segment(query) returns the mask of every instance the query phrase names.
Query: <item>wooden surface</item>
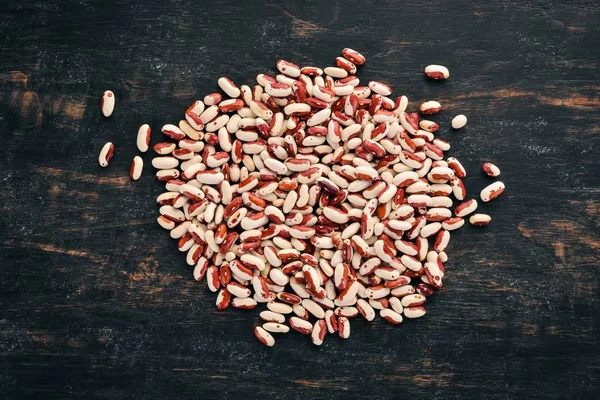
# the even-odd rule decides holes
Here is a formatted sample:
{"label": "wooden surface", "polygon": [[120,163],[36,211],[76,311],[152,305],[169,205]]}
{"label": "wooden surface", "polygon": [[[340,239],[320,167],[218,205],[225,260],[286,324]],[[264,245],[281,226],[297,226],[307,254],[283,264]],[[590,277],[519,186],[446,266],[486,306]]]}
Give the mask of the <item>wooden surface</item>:
{"label": "wooden surface", "polygon": [[[598,56],[600,10],[596,1],[458,1],[265,1],[57,1],[8,0],[0,3],[0,156],[3,211],[0,215],[0,391],[6,399],[237,398],[292,399],[375,398],[592,398],[597,391],[600,364],[598,342],[600,234],[600,138]],[[485,160],[498,164],[507,187],[504,196],[481,209],[494,217],[491,226],[479,230],[468,226],[452,237],[445,288],[429,301],[427,317],[394,327],[380,320],[370,324],[356,318],[349,341],[329,337],[320,349],[296,333],[282,336],[274,349],[262,348],[250,332],[256,320],[255,312],[214,311],[214,297],[203,283],[198,284],[168,235],[156,223],[155,198],[162,190],[147,167],[141,180],[132,184],[126,174],[135,151],[135,135],[140,124],[149,123],[157,132],[165,122],[178,122],[189,103],[215,89],[218,76],[227,75],[240,84],[251,82],[257,73],[271,71],[279,57],[304,65],[328,66],[346,45],[368,56],[360,78],[378,78],[409,97],[413,108],[426,99],[439,99],[445,110],[435,119],[447,124],[456,113],[466,113],[470,124],[458,133],[445,128],[439,132],[468,170],[467,189],[474,194],[490,181],[479,170]],[[420,71],[431,62],[447,65],[453,76],[445,84],[426,81]],[[117,93],[116,111],[109,120],[100,115],[99,98],[106,88]],[[109,169],[100,169],[96,159],[104,142],[113,141],[118,149]]]}

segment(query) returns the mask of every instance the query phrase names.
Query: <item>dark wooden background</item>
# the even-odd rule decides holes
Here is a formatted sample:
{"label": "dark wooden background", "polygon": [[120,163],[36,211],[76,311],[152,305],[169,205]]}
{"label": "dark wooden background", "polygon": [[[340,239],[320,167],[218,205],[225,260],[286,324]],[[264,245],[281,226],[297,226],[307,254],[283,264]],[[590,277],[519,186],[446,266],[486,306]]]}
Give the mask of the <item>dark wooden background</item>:
{"label": "dark wooden background", "polygon": [[[234,398],[290,399],[379,398],[592,398],[599,390],[600,162],[599,2],[595,1],[400,1],[220,1],[148,0],[114,1],[6,0],[0,4],[0,284],[0,397],[9,399]],[[501,198],[480,209],[493,215],[492,225],[482,229],[467,227],[452,237],[445,288],[430,300],[426,317],[393,327],[381,320],[370,324],[356,318],[349,341],[329,337],[320,349],[298,334],[282,335],[273,349],[262,348],[251,333],[256,313],[231,310],[215,312],[213,294],[192,279],[191,271],[165,231],[157,226],[155,198],[162,190],[148,166],[141,180],[132,184],[127,174],[139,125],[149,123],[157,132],[165,122],[178,122],[188,104],[216,88],[216,78],[226,74],[239,84],[252,82],[257,73],[272,70],[278,57],[302,64],[329,65],[346,45],[365,53],[368,62],[358,75],[364,79],[377,78],[392,85],[396,94],[408,94],[413,108],[426,99],[440,99],[445,109],[436,119],[447,124],[439,136],[451,141],[452,151],[468,168],[467,188],[474,194],[490,181],[479,170],[485,160],[499,165],[507,190]],[[422,75],[423,66],[437,62],[449,67],[452,77],[445,83],[428,82]],[[98,99],[106,88],[116,92],[117,108],[110,120],[101,116]],[[102,144],[112,140],[118,149],[109,169],[100,168],[96,160]],[[470,124],[458,133],[447,128],[452,115],[466,113]]]}

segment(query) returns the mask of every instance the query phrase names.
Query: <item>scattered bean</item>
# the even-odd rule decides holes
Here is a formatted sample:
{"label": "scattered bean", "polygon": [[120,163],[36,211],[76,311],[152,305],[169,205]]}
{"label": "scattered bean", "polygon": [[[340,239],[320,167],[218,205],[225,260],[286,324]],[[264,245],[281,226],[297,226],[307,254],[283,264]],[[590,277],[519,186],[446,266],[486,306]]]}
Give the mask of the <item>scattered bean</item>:
{"label": "scattered bean", "polygon": [[103,93],[103,95],[101,103],[101,110],[104,117],[110,117],[112,114],[114,110],[115,104],[115,96],[113,92],[109,90],[108,90]]}
{"label": "scattered bean", "polygon": [[452,119],[451,124],[453,129],[460,129],[464,127],[467,123],[467,118],[466,116],[461,114],[456,116]]}

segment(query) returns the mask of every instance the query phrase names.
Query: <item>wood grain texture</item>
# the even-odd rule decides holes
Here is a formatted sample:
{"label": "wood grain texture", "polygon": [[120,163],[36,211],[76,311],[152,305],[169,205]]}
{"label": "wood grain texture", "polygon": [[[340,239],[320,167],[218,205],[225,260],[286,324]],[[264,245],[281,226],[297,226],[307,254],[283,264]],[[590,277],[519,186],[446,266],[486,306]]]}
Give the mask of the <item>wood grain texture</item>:
{"label": "wood grain texture", "polygon": [[[262,2],[161,0],[97,1],[20,0],[0,3],[0,156],[3,211],[0,215],[0,390],[3,398],[179,398],[267,398],[271,399],[398,398],[592,398],[597,393],[600,368],[598,341],[600,239],[600,179],[597,152],[600,146],[600,91],[598,55],[600,9],[597,2],[485,0],[477,4],[467,1],[266,1]],[[448,126],[453,114],[465,113],[470,124],[458,133],[444,127],[439,136],[452,141],[452,152],[468,169],[467,189],[474,194],[490,181],[479,170],[485,160],[498,164],[507,187],[504,196],[481,208],[494,217],[488,229],[465,228],[452,237],[446,287],[430,300],[426,318],[393,327],[384,322],[352,322],[352,337],[346,342],[332,337],[319,349],[297,334],[282,336],[273,350],[261,347],[250,331],[256,319],[254,312],[214,311],[214,297],[203,284],[195,284],[181,254],[154,220],[157,211],[154,200],[162,188],[147,168],[140,181],[132,184],[126,174],[134,154],[137,127],[148,122],[157,132],[164,123],[178,121],[191,102],[216,88],[216,79],[225,74],[241,84],[272,68],[279,57],[301,64],[327,66],[345,45],[365,53],[368,63],[358,74],[363,79],[378,78],[410,98],[412,107],[427,99],[440,99],[445,109],[436,119]],[[453,77],[445,83],[428,82],[421,69],[432,62],[447,65]],[[99,98],[106,88],[116,92],[116,112],[107,120],[100,113]],[[98,151],[107,140],[118,148],[109,169],[97,165]]]}

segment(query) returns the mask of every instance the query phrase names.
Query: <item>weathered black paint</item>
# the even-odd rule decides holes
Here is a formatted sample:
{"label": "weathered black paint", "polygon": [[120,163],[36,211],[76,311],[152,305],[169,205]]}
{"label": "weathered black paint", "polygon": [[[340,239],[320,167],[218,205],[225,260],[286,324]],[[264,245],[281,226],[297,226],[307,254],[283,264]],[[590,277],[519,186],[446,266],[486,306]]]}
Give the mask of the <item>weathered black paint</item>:
{"label": "weathered black paint", "polygon": [[[0,4],[0,156],[3,211],[0,215],[0,388],[3,398],[296,398],[300,399],[341,398],[592,398],[598,387],[598,287],[600,254],[599,115],[598,49],[600,12],[597,1],[456,1],[262,1],[17,1]],[[157,132],[164,122],[177,122],[191,102],[216,88],[216,80],[224,74],[241,84],[272,68],[279,57],[304,65],[327,66],[348,45],[368,56],[360,78],[378,78],[409,97],[413,108],[423,100],[439,99],[445,110],[434,119],[446,124],[439,136],[451,140],[452,151],[468,169],[467,189],[474,195],[489,181],[479,170],[485,160],[498,164],[508,189],[502,197],[481,208],[494,218],[488,229],[465,228],[452,236],[445,288],[430,301],[426,318],[393,327],[382,321],[369,324],[353,319],[350,340],[327,337],[325,345],[317,349],[298,333],[282,336],[274,349],[264,349],[252,335],[255,313],[228,310],[219,314],[214,309],[215,296],[191,279],[191,272],[168,236],[155,222],[155,198],[162,186],[153,179],[149,153],[143,178],[132,184],[127,175],[138,126],[148,122]],[[423,77],[421,68],[433,62],[448,65],[452,75],[448,82],[430,82]],[[111,119],[102,118],[98,101],[105,88],[117,93],[116,109]],[[114,141],[117,151],[108,169],[98,167],[97,154],[105,141]],[[451,117],[459,112],[469,116],[469,125],[457,133],[448,128]]]}

